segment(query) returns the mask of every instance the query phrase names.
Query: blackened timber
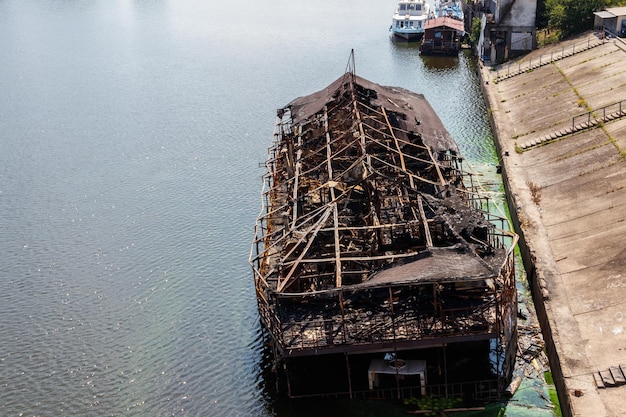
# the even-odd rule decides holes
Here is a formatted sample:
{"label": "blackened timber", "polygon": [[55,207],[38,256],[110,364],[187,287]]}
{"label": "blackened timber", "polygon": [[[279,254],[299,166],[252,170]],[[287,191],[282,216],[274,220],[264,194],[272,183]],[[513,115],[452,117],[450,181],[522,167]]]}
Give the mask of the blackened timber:
{"label": "blackened timber", "polygon": [[[343,75],[325,89],[293,101],[278,111],[274,141],[269,153],[262,197],[263,207],[258,220],[250,260],[254,274],[259,312],[263,326],[268,330],[278,363],[293,357],[345,354],[346,367],[351,369],[363,363],[362,354],[417,352],[455,344],[494,341],[506,355],[495,355],[504,379],[509,373],[509,362],[499,359],[514,357],[516,305],[513,253],[516,236],[495,226],[494,220],[506,221],[482,210],[479,190],[465,185],[460,151],[424,97],[401,88],[379,86],[351,73]],[[348,371],[347,387],[352,392],[351,374],[360,375],[360,370]],[[290,393],[299,378],[289,379]]]}

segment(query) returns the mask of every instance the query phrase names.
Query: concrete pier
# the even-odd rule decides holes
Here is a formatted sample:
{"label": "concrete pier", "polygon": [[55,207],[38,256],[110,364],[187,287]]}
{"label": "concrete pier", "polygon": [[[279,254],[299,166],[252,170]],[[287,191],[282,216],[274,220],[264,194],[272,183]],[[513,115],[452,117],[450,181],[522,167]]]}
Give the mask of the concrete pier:
{"label": "concrete pier", "polygon": [[[626,415],[626,386],[618,373],[626,370],[626,47],[620,40],[604,40],[590,32],[577,39],[534,51],[517,62],[506,64],[497,71],[484,65],[479,69],[501,160],[503,176],[512,216],[522,238],[521,247],[540,319],[564,415],[594,417]],[[575,117],[586,113],[589,118],[582,120]],[[624,99],[620,113],[618,105]]]}

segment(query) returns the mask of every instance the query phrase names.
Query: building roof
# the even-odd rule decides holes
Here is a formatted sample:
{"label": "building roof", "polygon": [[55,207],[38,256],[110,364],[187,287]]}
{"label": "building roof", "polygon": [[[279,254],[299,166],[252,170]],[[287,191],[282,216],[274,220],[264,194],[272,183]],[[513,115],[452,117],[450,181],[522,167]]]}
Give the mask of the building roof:
{"label": "building roof", "polygon": [[459,31],[464,32],[464,23],[460,20],[445,16],[446,17],[440,17],[433,19],[428,19],[424,26],[425,30],[433,29],[441,26],[450,28]]}
{"label": "building roof", "polygon": [[617,17],[613,14],[607,11],[600,11],[598,12],[594,12],[594,16],[595,15],[602,19],[609,19]]}
{"label": "building roof", "polygon": [[615,7],[613,8],[607,8],[606,11],[614,15],[615,17],[626,16],[626,7]]}

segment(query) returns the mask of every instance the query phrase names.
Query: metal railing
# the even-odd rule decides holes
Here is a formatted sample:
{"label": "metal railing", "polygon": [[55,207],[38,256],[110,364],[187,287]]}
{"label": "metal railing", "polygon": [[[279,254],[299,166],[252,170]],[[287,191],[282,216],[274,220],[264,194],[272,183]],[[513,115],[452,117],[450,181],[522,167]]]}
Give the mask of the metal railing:
{"label": "metal railing", "polygon": [[[482,380],[459,383],[455,383],[431,385],[426,385],[426,395],[429,397],[442,398],[470,398],[474,400],[494,400],[500,398],[499,383],[499,379],[492,379],[490,380]],[[395,388],[378,388],[371,390],[361,390],[349,392],[339,392],[315,394],[298,395],[294,395],[293,398],[313,398],[317,397],[334,398],[346,398],[350,396],[355,399],[389,399],[421,398],[421,385]]]}
{"label": "metal railing", "polygon": [[543,54],[538,57],[530,58],[527,60],[520,60],[515,63],[511,62],[507,63],[505,69],[503,64],[501,67],[496,70],[496,78],[498,79],[527,72],[534,69],[568,57],[580,52],[590,49],[592,47],[598,46],[606,42],[606,38],[604,35],[601,39],[589,38],[585,41],[568,45],[563,45],[560,51],[556,50],[552,50],[549,54]]}
{"label": "metal railing", "polygon": [[626,100],[624,100],[611,104],[598,109],[595,109],[585,113],[572,117],[572,131],[578,130],[576,127],[580,125],[583,128],[591,127],[592,125],[609,120],[612,118],[623,117],[626,113]]}
{"label": "metal railing", "polygon": [[444,309],[437,314],[407,315],[373,314],[366,322],[362,319],[353,322],[349,316],[344,321],[339,317],[335,318],[277,322],[273,321],[268,325],[279,328],[271,330],[275,335],[278,330],[282,337],[281,346],[290,349],[318,349],[329,348],[340,345],[366,345],[374,343],[393,341],[417,341],[449,336],[489,334],[497,331],[494,318],[497,314],[495,300],[492,299],[479,306]]}

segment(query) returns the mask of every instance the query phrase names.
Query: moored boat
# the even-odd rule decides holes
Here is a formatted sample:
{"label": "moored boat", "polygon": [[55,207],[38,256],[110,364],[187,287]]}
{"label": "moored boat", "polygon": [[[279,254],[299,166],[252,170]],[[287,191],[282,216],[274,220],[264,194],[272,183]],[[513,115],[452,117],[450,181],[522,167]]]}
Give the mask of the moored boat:
{"label": "moored boat", "polygon": [[424,31],[424,23],[428,18],[429,10],[428,5],[422,0],[400,0],[392,18],[392,24],[390,28],[395,37],[408,41],[418,41],[423,37]]}
{"label": "moored boat", "polygon": [[263,176],[262,209],[256,223],[250,259],[253,270],[259,315],[272,353],[278,388],[292,398],[365,396],[380,399],[450,395],[482,400],[502,392],[509,385],[517,347],[517,303],[513,250],[518,236],[505,230],[506,220],[489,212],[489,198],[481,194],[470,173],[464,170],[459,148],[424,96],[398,87],[382,86],[355,75],[353,54],[346,73],[325,88],[297,99],[278,109],[273,141],[266,161],[267,173]]}
{"label": "moored boat", "polygon": [[435,2],[435,17],[450,17],[457,20],[464,21],[464,15],[463,6],[460,0],[443,0]]}

